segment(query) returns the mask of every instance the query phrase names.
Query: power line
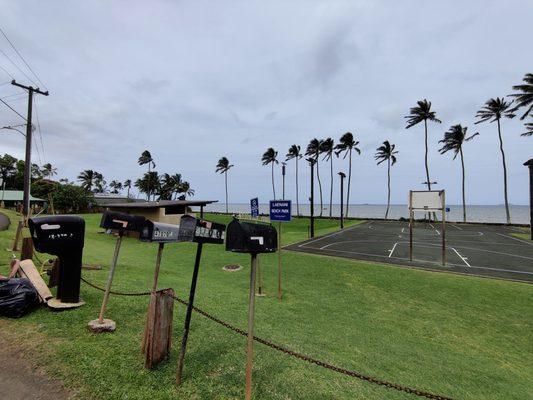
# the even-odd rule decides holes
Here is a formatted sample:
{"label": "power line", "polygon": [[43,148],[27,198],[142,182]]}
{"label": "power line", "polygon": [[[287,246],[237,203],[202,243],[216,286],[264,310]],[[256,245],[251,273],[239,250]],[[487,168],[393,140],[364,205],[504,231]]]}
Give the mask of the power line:
{"label": "power line", "polygon": [[46,90],[48,90],[47,89],[46,85],[42,82],[38,76],[31,67],[14,45],[8,37],[1,27],[0,26],[0,31],[5,38],[9,43],[14,50],[22,60],[26,66],[33,74],[36,78]]}
{"label": "power line", "polygon": [[12,61],[10,57],[1,49],[0,48],[0,53],[2,53],[11,63],[15,68],[19,71],[31,82],[36,86],[38,86],[36,82],[29,77],[17,64]]}
{"label": "power line", "polygon": [[42,134],[41,131],[39,116],[37,107],[37,103],[34,97],[34,102],[35,112],[37,123],[37,128],[40,140],[41,147],[44,161],[45,163],[47,162],[45,152]]}
{"label": "power line", "polygon": [[23,116],[17,111],[13,108],[7,103],[2,99],[0,97],[0,102],[1,102],[14,112],[19,116],[25,121],[26,121],[26,118]]}
{"label": "power line", "polygon": [[2,69],[7,75],[11,77],[11,79],[15,79],[13,75],[6,69],[0,65],[0,69]]}

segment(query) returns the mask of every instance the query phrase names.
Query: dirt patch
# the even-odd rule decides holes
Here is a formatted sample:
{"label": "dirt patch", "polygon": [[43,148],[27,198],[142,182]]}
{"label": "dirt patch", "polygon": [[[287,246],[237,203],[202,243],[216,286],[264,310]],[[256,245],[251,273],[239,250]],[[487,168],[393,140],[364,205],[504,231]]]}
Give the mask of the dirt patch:
{"label": "dirt patch", "polygon": [[[4,331],[0,338],[0,397],[4,400],[25,400],[29,399],[40,400],[54,400],[71,399],[72,395],[64,389],[60,382],[48,376],[28,359],[27,349],[22,345],[16,342],[11,335],[4,335]],[[3,331],[14,327],[14,325],[6,323],[0,320],[0,325]]]}

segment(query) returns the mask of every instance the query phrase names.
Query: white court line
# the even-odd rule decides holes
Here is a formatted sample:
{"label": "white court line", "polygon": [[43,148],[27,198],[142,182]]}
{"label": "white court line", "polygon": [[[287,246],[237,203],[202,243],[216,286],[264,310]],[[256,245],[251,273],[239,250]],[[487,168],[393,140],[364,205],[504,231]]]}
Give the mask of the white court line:
{"label": "white court line", "polygon": [[395,249],[398,244],[398,242],[396,242],[391,250],[389,250],[390,252],[389,257],[390,259]]}
{"label": "white court line", "polygon": [[440,236],[441,235],[440,232],[436,229],[435,228],[436,233]]}
{"label": "white court line", "polygon": [[310,244],[330,237],[335,236],[353,229],[358,227],[361,225],[359,224],[346,229],[323,236],[308,242],[303,243],[298,246],[299,247],[305,247]]}
{"label": "white court line", "polygon": [[403,234],[405,230],[405,227],[403,227],[401,231]]}
{"label": "white court line", "polygon": [[450,225],[459,230],[464,230],[458,226],[454,225],[455,224],[450,224]]}
{"label": "white court line", "polygon": [[436,228],[432,225],[434,224],[429,223],[430,226],[434,229]]}
{"label": "white court line", "polygon": [[467,262],[465,257],[464,257],[453,247],[450,248],[454,251],[455,251],[455,252],[469,268],[470,267],[472,266]]}
{"label": "white court line", "polygon": [[530,243],[518,238],[517,238],[503,234],[495,232],[497,235],[510,239],[526,244],[531,245],[533,245],[533,243]]}

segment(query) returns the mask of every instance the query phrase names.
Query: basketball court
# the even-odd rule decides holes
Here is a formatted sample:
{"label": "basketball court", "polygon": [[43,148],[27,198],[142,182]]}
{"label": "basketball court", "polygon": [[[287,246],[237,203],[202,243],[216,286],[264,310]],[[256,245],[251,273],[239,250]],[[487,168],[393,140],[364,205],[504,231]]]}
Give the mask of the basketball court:
{"label": "basketball court", "polygon": [[533,243],[511,236],[513,227],[446,223],[446,246],[445,251],[446,263],[442,266],[442,228],[440,223],[414,222],[413,227],[413,261],[409,256],[409,222],[395,221],[371,221],[338,232],[285,247],[289,250],[401,265],[426,269],[533,282]]}

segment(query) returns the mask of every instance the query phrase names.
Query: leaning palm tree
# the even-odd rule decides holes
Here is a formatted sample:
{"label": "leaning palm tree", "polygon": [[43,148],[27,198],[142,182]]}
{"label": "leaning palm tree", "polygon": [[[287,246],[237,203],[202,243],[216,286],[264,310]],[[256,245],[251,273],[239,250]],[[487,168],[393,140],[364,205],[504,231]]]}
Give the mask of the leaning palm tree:
{"label": "leaning palm tree", "polygon": [[300,215],[299,206],[299,201],[298,168],[298,160],[304,156],[301,153],[301,148],[299,145],[293,144],[289,149],[287,154],[286,155],[286,161],[288,161],[292,159],[295,159],[296,166],[295,170],[296,184],[296,201],[297,213],[298,217]]}
{"label": "leaning palm tree", "polygon": [[89,192],[93,190],[92,189],[94,183],[95,178],[96,180],[95,171],[91,170],[84,170],[79,174],[77,178],[80,183],[81,181],[81,187],[85,190]]}
{"label": "leaning palm tree", "polygon": [[271,177],[274,200],[276,198],[274,179],[274,164],[278,164],[279,163],[277,159],[278,152],[276,151],[272,148],[268,148],[266,152],[262,155],[262,165],[266,165],[271,164],[272,168]]}
{"label": "leaning palm tree", "polygon": [[329,213],[329,217],[332,218],[332,207],[333,185],[333,161],[334,147],[335,147],[333,138],[327,138],[322,142],[320,147],[320,151],[324,156],[323,161],[330,161],[330,192]]}
{"label": "leaning palm tree", "polygon": [[110,193],[117,194],[123,189],[122,183],[116,180],[114,180],[110,182],[109,186],[113,189]]}
{"label": "leaning palm tree", "polygon": [[47,163],[43,165],[41,172],[42,176],[46,178],[50,178],[55,175],[57,174],[57,168],[53,167],[50,163]]}
{"label": "leaning palm tree", "polygon": [[347,155],[349,158],[349,162],[348,185],[347,192],[346,209],[345,214],[347,218],[349,216],[349,212],[350,190],[351,186],[352,164],[352,151],[355,151],[359,154],[361,154],[361,150],[357,146],[360,142],[355,140],[352,133],[346,132],[340,139],[340,143],[335,146],[336,152],[335,152],[338,157],[342,153],[344,153],[343,159],[346,159]]}
{"label": "leaning palm tree", "polygon": [[427,122],[428,120],[433,122],[440,123],[442,122],[436,117],[436,112],[431,110],[431,104],[432,103],[425,99],[424,100],[418,101],[417,106],[410,108],[410,114],[404,117],[407,119],[407,124],[405,128],[408,129],[414,126],[423,121],[425,130],[425,159],[426,181],[427,186],[429,191],[431,188],[431,184],[429,172],[428,159],[428,131]]}
{"label": "leaning palm tree", "polygon": [[521,92],[509,95],[516,98],[514,111],[518,110],[519,108],[526,107],[527,109],[525,113],[519,119],[523,120],[529,115],[533,115],[533,73],[526,73],[523,79],[524,83],[525,84],[513,86],[514,90]]}
{"label": "leaning palm tree", "polygon": [[[140,166],[148,164],[148,174],[147,176],[149,180],[153,174],[150,174],[151,168],[155,168],[155,163],[151,154],[148,150],[144,150],[138,160],[138,163]],[[150,201],[150,196],[151,194],[150,189],[147,193],[147,200]],[[151,189],[152,186],[149,181],[148,183],[147,181],[147,187]],[[154,197],[155,199],[155,195],[154,193]]]}
{"label": "leaning palm tree", "polygon": [[130,190],[132,185],[132,181],[130,179],[126,179],[128,180],[124,181],[123,186],[125,188],[127,188],[127,197],[129,200],[130,194]]}
{"label": "leaning palm tree", "polygon": [[502,98],[495,98],[497,99],[492,98],[488,100],[482,108],[477,112],[476,117],[480,120],[475,123],[477,124],[488,121],[491,122],[497,121],[498,132],[504,175],[504,196],[506,212],[506,220],[509,225],[511,221],[508,201],[507,178],[507,172],[505,156],[502,140],[500,118],[514,118],[515,114],[513,109],[511,109],[512,102],[507,102]]}
{"label": "leaning palm tree", "polygon": [[229,164],[229,160],[225,157],[223,157],[218,160],[218,162],[216,166],[216,173],[224,174],[225,182],[225,191],[226,209],[226,213],[229,213],[228,204],[228,187],[227,174],[230,168],[231,168],[235,165]]}
{"label": "leaning palm tree", "polygon": [[323,199],[321,182],[319,172],[319,163],[320,149],[323,141],[315,138],[310,141],[307,147],[305,155],[315,160],[316,169],[317,173],[317,178],[319,186],[320,204],[320,216],[322,216],[323,210]]}
{"label": "leaning palm tree", "polygon": [[390,206],[390,193],[391,195],[390,174],[391,167],[398,161],[395,155],[399,152],[395,150],[395,145],[388,142],[390,141],[384,141],[382,145],[378,147],[375,156],[375,160],[378,161],[377,166],[387,160],[388,171],[387,169],[387,186],[388,190],[387,201],[387,207],[385,215],[385,219],[388,219],[388,215]]}
{"label": "leaning palm tree", "polygon": [[454,160],[459,153],[460,157],[462,170],[462,191],[463,213],[463,223],[467,221],[466,211],[465,188],[465,171],[463,151],[462,147],[464,142],[469,141],[480,133],[476,133],[470,136],[467,136],[467,128],[458,124],[450,127],[450,128],[445,134],[443,139],[438,142],[443,144],[443,146],[439,151],[442,155],[443,154],[449,151],[454,151]]}
{"label": "leaning palm tree", "polygon": [[527,131],[520,135],[522,136],[533,136],[533,123],[526,123],[525,126],[526,130]]}

